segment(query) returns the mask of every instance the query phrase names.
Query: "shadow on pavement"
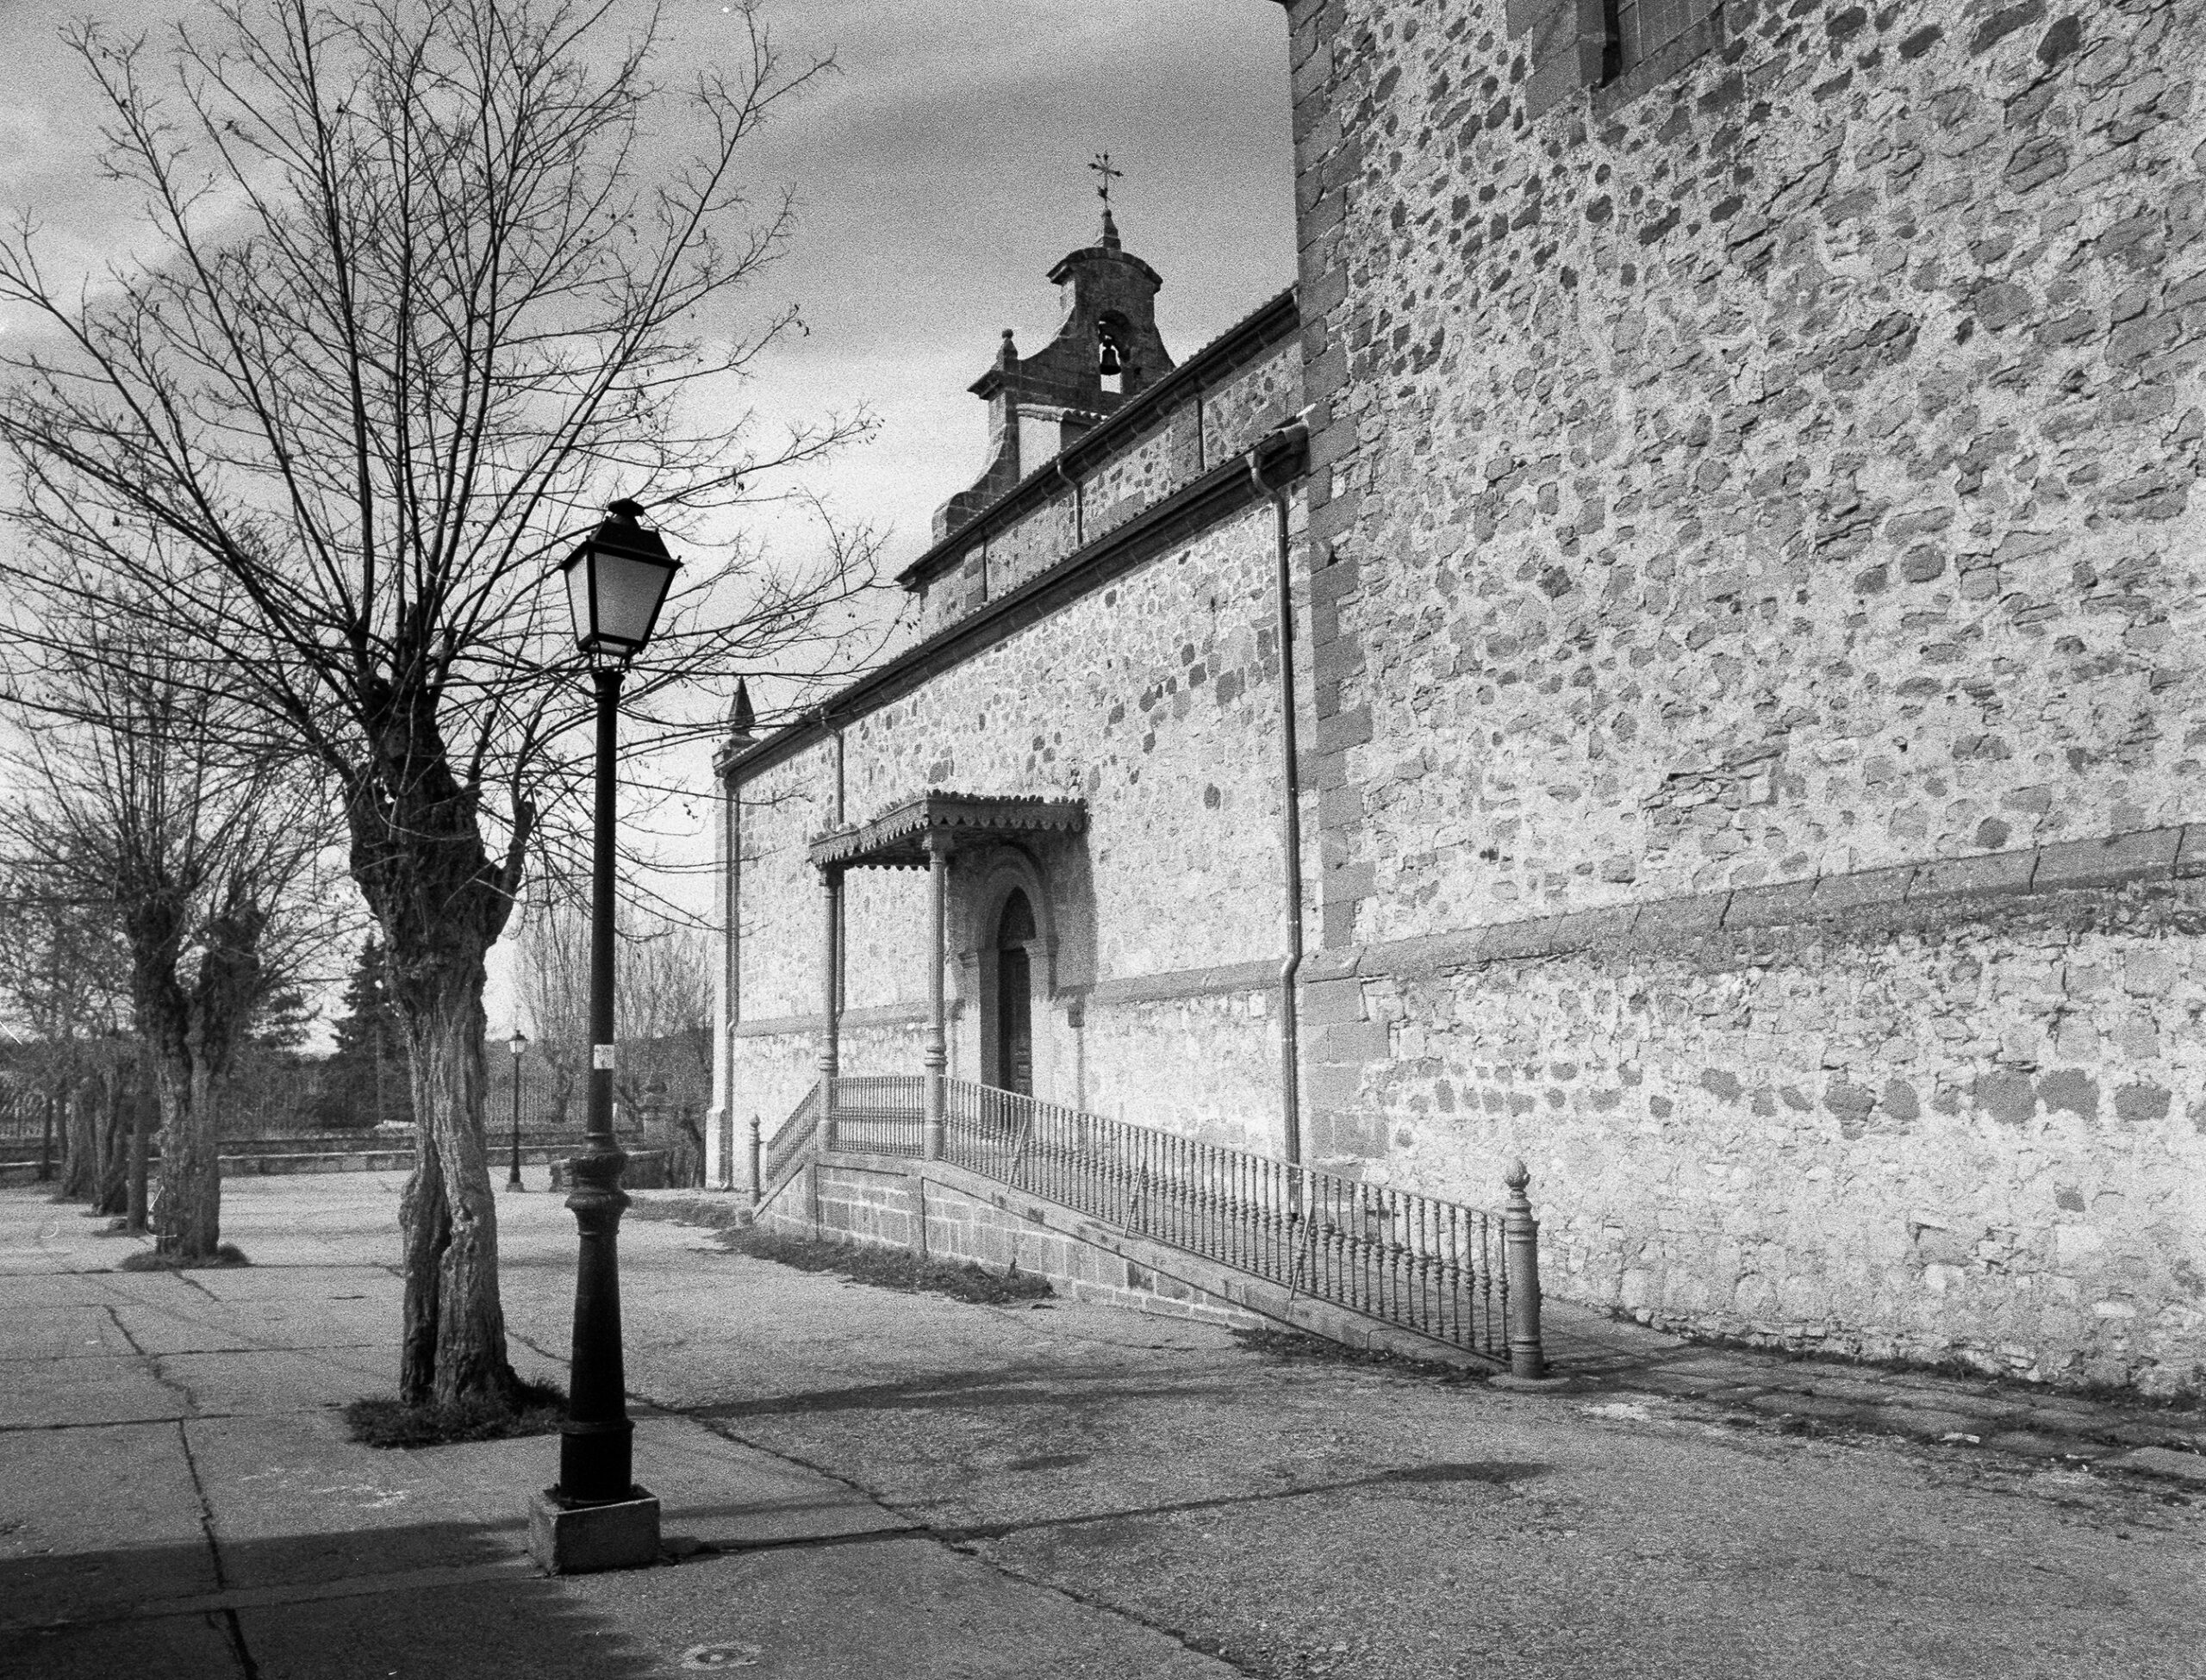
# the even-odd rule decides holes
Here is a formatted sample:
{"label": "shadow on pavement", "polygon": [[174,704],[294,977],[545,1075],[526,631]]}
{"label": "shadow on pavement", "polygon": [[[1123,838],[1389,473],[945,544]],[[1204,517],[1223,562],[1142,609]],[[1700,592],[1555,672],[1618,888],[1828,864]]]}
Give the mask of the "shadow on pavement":
{"label": "shadow on pavement", "polygon": [[301,1572],[299,1559],[348,1556],[362,1536],[313,1534],[222,1543],[221,1581],[210,1584],[209,1552],[202,1543],[122,1547],[0,1562],[0,1670],[27,1680],[67,1680],[128,1674],[132,1680],[388,1680],[388,1677],[640,1676],[664,1671],[661,1658],[642,1651],[562,1582],[539,1576],[521,1555],[510,1527],[439,1523],[380,1529],[362,1573]]}
{"label": "shadow on pavement", "polygon": [[934,1528],[929,1531],[938,1538],[955,1543],[995,1539],[1031,1531],[1133,1522],[1140,1519],[1271,1503],[1289,1499],[1370,1488],[1474,1483],[1500,1487],[1549,1475],[1552,1466],[1540,1462],[1480,1461],[1431,1464],[1382,1471],[1371,1475],[1328,1482],[1297,1483],[1266,1490],[1091,1512]]}
{"label": "shadow on pavement", "polygon": [[1231,1380],[1200,1383],[1136,1383],[1117,1373],[1049,1366],[1006,1368],[977,1374],[926,1376],[894,1383],[809,1391],[713,1405],[675,1408],[682,1416],[707,1422],[786,1415],[813,1416],[848,1411],[1036,1407],[1081,1408],[1114,1405],[1126,1401],[1156,1398],[1231,1398],[1243,1390]]}

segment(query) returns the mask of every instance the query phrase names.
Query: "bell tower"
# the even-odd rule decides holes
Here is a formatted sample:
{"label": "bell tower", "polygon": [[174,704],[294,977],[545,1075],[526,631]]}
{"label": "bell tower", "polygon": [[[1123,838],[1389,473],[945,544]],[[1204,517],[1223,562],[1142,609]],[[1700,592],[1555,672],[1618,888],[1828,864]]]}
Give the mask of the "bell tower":
{"label": "bell tower", "polygon": [[1175,364],[1156,327],[1154,308],[1162,277],[1148,264],[1125,252],[1108,200],[1109,181],[1114,174],[1106,153],[1097,163],[1105,173],[1100,242],[1068,253],[1049,273],[1060,289],[1064,318],[1053,340],[1032,356],[1020,357],[1010,330],[1005,330],[995,363],[969,389],[989,404],[989,465],[978,482],[943,505],[933,517],[933,539],[942,541],[1012,488],[1023,478],[1128,400],[1171,371]]}

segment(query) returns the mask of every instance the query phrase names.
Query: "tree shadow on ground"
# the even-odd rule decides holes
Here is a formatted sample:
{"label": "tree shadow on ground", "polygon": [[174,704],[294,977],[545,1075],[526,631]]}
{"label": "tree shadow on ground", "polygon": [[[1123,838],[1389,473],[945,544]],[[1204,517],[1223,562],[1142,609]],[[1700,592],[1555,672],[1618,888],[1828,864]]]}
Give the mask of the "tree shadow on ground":
{"label": "tree shadow on ground", "polygon": [[801,1416],[866,1410],[932,1410],[1027,1407],[1075,1409],[1113,1405],[1132,1400],[1162,1398],[1224,1399],[1243,1391],[1231,1381],[1165,1382],[1057,1366],[1013,1366],[981,1373],[938,1374],[889,1383],[813,1391],[701,1406],[674,1408],[680,1415],[707,1422],[788,1415]]}
{"label": "tree shadow on ground", "polygon": [[391,1675],[449,1677],[586,1674],[615,1680],[664,1672],[665,1655],[639,1649],[608,1618],[579,1601],[569,1583],[540,1576],[526,1559],[519,1524],[437,1523],[221,1543],[219,1565],[203,1543],[165,1544],[20,1558],[0,1565],[0,1641],[9,1673],[57,1680],[126,1673],[142,1680],[383,1680]]}

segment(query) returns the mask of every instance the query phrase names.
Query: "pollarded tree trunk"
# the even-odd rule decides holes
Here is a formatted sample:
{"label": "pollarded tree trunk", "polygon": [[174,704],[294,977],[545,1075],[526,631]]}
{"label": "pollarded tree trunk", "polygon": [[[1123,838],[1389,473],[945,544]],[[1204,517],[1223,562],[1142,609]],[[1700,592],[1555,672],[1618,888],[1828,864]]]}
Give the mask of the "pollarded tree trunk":
{"label": "pollarded tree trunk", "polygon": [[178,1067],[164,1056],[158,1076],[162,1115],[159,1180],[151,1217],[159,1252],[193,1262],[211,1260],[221,1241],[219,1154],[215,1122],[217,1111],[215,1082],[199,1058],[187,1056]]}
{"label": "pollarded tree trunk", "polygon": [[147,1166],[154,1121],[149,1111],[149,1092],[142,1088],[134,1092],[128,1154],[127,1204],[128,1229],[134,1234],[143,1234],[150,1230],[150,1200]]}
{"label": "pollarded tree trunk", "polygon": [[98,1105],[94,1124],[98,1162],[94,1211],[109,1216],[126,1213],[128,1201],[129,1138],[133,1091],[122,1067],[112,1062],[103,1067],[93,1082]]}
{"label": "pollarded tree trunk", "polygon": [[502,868],[490,861],[480,835],[476,793],[458,785],[435,722],[433,697],[418,692],[408,698],[385,688],[374,737],[375,773],[354,784],[348,800],[352,872],[382,930],[390,997],[407,1035],[418,1156],[400,1208],[404,1271],[399,1396],[407,1404],[470,1403],[502,1411],[509,1407],[518,1385],[508,1359],[499,1286],[496,1216],[484,1140],[484,958],[509,917],[526,825]]}
{"label": "pollarded tree trunk", "polygon": [[83,1080],[73,1080],[61,1088],[59,1098],[61,1123],[57,1129],[64,1142],[64,1168],[58,1199],[72,1200],[90,1199],[97,1194],[98,1160],[95,1131],[95,1105]]}
{"label": "pollarded tree trunk", "polygon": [[486,1081],[481,960],[450,978],[450,988],[442,998],[407,1011],[418,1159],[400,1209],[407,1262],[401,1394],[407,1403],[509,1400],[516,1382],[507,1357],[499,1280],[495,1199],[489,1178],[483,1118]]}

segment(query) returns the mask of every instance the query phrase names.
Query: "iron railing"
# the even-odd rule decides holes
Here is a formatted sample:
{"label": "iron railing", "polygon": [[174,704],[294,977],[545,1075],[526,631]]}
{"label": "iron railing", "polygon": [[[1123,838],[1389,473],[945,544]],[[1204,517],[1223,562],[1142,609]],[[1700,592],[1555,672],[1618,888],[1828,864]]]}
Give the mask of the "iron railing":
{"label": "iron railing", "polygon": [[757,1193],[766,1196],[785,1181],[801,1163],[819,1129],[822,1109],[820,1086],[813,1085],[763,1150],[763,1166]]}
{"label": "iron railing", "polygon": [[50,1134],[53,1118],[47,1097],[42,1092],[11,1084],[0,1084],[0,1142],[38,1142]]}
{"label": "iron railing", "polygon": [[[1510,1294],[1503,1215],[1094,1115],[966,1080],[943,1080],[944,1158],[951,1164],[1158,1241],[1314,1297],[1491,1358],[1510,1357]],[[822,1135],[823,1148],[912,1157],[924,1154],[925,1078],[837,1079]],[[765,1178],[778,1185],[776,1160],[795,1160],[801,1110],[775,1139]]]}
{"label": "iron railing", "polygon": [[925,1076],[889,1075],[886,1076],[838,1076],[832,1080],[824,1148],[878,1154],[918,1156],[923,1153],[922,1122],[925,1085]]}

